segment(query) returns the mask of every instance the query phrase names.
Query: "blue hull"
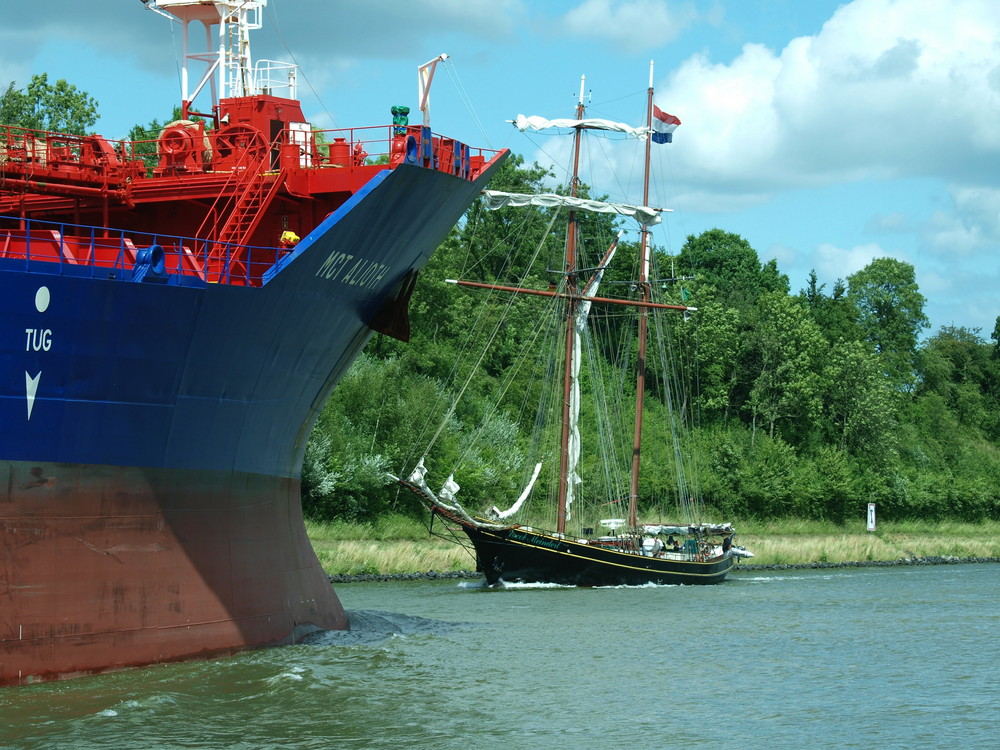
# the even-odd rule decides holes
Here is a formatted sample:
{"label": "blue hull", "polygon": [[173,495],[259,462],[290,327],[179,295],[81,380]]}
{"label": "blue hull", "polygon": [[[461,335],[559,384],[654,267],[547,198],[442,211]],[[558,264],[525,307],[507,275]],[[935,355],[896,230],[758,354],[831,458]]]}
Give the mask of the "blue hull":
{"label": "blue hull", "polygon": [[[483,186],[419,167],[404,166],[382,174],[305,237],[260,288],[210,284],[186,278],[176,285],[101,278],[100,268],[33,262],[27,274],[24,260],[0,259],[0,314],[5,322],[0,403],[0,456],[6,459],[186,469],[230,470],[296,477],[313,421],[330,391],[372,334],[367,324],[410,269],[420,269]],[[24,379],[40,374],[29,419]],[[50,301],[43,313],[36,308],[36,294],[44,285]]]}
{"label": "blue hull", "polygon": [[410,164],[383,171],[325,219],[253,287],[216,284],[168,272],[166,279],[135,280],[91,266],[0,256],[0,314],[4,321],[0,386],[0,448],[7,489],[0,489],[3,566],[0,570],[0,685],[236,651],[245,648],[293,641],[313,629],[348,627],[347,618],[305,538],[298,498],[300,465],[312,426],[331,390],[372,335],[371,322],[412,271],[420,269],[484,186],[499,160],[474,182]]}

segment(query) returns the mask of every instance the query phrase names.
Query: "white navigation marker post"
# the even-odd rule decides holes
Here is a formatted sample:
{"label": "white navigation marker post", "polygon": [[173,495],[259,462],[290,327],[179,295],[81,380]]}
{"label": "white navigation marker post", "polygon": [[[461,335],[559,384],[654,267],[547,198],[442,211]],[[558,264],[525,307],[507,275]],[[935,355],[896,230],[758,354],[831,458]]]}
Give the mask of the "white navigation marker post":
{"label": "white navigation marker post", "polygon": [[876,528],[876,503],[869,503],[867,511],[867,530],[872,533]]}

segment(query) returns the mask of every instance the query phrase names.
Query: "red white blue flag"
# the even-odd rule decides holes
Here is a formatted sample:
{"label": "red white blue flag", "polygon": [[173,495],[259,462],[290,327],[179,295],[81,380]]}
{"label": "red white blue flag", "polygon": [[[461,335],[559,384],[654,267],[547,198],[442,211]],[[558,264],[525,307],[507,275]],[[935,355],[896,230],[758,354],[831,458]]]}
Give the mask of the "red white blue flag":
{"label": "red white blue flag", "polygon": [[652,140],[656,143],[670,143],[672,140],[672,132],[682,123],[678,118],[661,110],[654,103],[653,107],[652,130]]}

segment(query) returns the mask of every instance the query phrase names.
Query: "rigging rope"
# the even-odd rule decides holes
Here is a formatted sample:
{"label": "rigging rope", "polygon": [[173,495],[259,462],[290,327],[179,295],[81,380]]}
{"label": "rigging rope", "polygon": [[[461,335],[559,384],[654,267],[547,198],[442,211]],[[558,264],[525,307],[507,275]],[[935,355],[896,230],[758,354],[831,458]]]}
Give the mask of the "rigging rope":
{"label": "rigging rope", "polygon": [[487,146],[492,149],[494,148],[492,142],[471,102],[467,92],[458,77],[458,72],[452,62],[453,58],[449,57],[444,61],[446,70],[462,101],[477,127]]}
{"label": "rigging rope", "polygon": [[[497,323],[490,334],[487,343],[453,401],[451,406],[432,437],[424,452],[425,456],[436,442],[448,421],[453,416],[458,404],[471,382],[478,373],[479,368],[491,345],[502,328],[503,323],[517,295],[511,294]],[[554,211],[545,235],[536,247],[530,263],[526,267],[530,269],[539,255],[547,237],[560,212]]]}
{"label": "rigging rope", "polygon": [[335,118],[326,105],[319,93],[312,84],[304,69],[297,61],[294,54],[288,45],[280,29],[275,10],[276,5],[272,2],[272,6],[265,11],[269,18],[277,36],[283,48],[297,68],[297,72],[305,81],[310,91],[328,118],[334,129],[341,129]]}
{"label": "rigging rope", "polygon": [[[489,291],[482,304],[476,307],[476,315],[461,341],[461,347],[452,364],[452,368],[438,392],[438,398],[427,419],[413,441],[413,450],[402,458],[404,467],[412,466],[417,456],[417,446],[421,445],[425,435],[430,431],[432,425],[437,428],[437,432],[421,455],[426,457],[449,419],[447,415],[439,423],[433,423],[430,415],[436,412],[438,403],[446,401],[449,392],[458,382],[460,368],[467,359],[467,353],[482,336],[481,331],[488,321],[488,316],[491,309],[489,302],[497,292]],[[487,214],[480,204],[473,214],[472,226],[462,243],[466,250],[466,254],[457,275],[464,278],[471,275],[470,271],[485,263],[488,252],[480,253],[477,259],[475,252],[478,242],[478,236]],[[514,247],[520,246],[518,237],[527,233],[531,219],[526,215],[517,226],[517,236],[502,237],[501,241]],[[513,261],[513,251],[507,255],[498,273],[501,277],[507,273]],[[452,406],[452,413],[460,400],[459,397]],[[469,266],[469,258],[475,259]],[[476,374],[475,366],[470,373]]]}

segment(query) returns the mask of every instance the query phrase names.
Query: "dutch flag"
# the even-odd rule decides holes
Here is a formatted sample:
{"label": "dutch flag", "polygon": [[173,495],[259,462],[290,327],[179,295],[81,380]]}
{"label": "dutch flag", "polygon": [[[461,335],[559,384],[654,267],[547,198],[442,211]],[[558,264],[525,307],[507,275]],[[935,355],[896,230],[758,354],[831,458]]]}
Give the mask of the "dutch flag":
{"label": "dutch flag", "polygon": [[682,123],[678,118],[662,111],[654,103],[653,107],[652,130],[652,141],[659,144],[672,142],[672,132]]}

